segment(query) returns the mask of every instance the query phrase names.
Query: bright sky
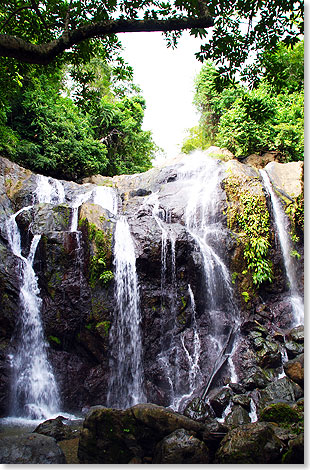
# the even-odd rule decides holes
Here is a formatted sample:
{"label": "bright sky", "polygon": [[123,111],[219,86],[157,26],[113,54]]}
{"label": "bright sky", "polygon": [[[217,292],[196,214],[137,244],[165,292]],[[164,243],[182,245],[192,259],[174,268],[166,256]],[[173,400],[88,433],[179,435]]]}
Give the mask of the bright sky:
{"label": "bright sky", "polygon": [[162,33],[153,32],[151,33],[128,33],[119,35],[125,50],[123,54],[124,59],[134,68],[134,82],[142,88],[142,96],[146,99],[146,108],[143,128],[147,130],[151,130],[156,144],[164,150],[169,158],[179,153],[181,144],[185,135],[185,130],[197,124],[198,118],[193,105],[194,79],[201,67],[201,63],[196,59],[194,54],[199,51],[201,41],[190,36],[188,32],[184,32],[179,41],[177,49],[167,48]]}

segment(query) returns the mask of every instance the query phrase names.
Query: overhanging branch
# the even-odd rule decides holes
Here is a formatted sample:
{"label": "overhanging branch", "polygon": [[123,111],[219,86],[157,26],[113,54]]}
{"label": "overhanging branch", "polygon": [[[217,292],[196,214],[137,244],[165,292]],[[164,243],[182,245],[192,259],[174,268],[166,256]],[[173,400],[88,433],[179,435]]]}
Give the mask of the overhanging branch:
{"label": "overhanging branch", "polygon": [[119,33],[134,32],[144,32],[161,31],[166,32],[176,30],[184,30],[194,28],[208,28],[214,25],[213,19],[207,15],[202,17],[174,18],[166,20],[157,20],[153,19],[145,20],[126,20],[122,19],[110,21],[99,22],[82,26],[71,31],[65,30],[61,37],[48,43],[39,45],[30,43],[20,38],[4,34],[0,34],[0,56],[5,57],[12,57],[24,62],[44,65],[49,63],[57,56],[74,45],[91,38],[97,38]]}

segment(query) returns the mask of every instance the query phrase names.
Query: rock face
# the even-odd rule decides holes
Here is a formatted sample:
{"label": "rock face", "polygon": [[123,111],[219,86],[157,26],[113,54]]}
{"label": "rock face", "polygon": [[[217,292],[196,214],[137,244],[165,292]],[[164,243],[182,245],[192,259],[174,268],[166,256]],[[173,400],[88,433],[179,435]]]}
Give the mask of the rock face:
{"label": "rock face", "polygon": [[271,162],[266,165],[266,169],[274,185],[279,192],[283,192],[292,198],[298,197],[303,191],[302,184],[303,162],[291,162],[284,165],[276,162]]}
{"label": "rock face", "polygon": [[[61,201],[39,202],[37,195],[38,176],[0,157],[0,303],[0,415],[7,416],[11,380],[10,355],[14,353],[18,337],[20,277],[21,261],[10,251],[6,226],[8,217],[26,206],[33,206],[16,217],[24,256],[28,254],[33,235],[42,234],[33,264],[37,276],[42,301],[41,314],[45,337],[49,345],[48,354],[61,394],[62,409],[74,412],[93,405],[106,404],[110,373],[110,354],[109,331],[116,317],[113,253],[115,225],[120,214],[124,214],[128,221],[135,249],[140,302],[144,376],[143,389],[147,401],[163,406],[171,405],[182,411],[193,398],[201,396],[210,378],[210,408],[187,410],[188,416],[197,417],[203,422],[215,416],[222,418],[228,405],[233,404],[230,426],[248,421],[251,399],[259,410],[273,399],[297,400],[300,395],[301,375],[300,356],[303,352],[303,339],[300,331],[291,331],[292,310],[282,256],[275,238],[276,228],[272,223],[268,198],[256,166],[241,163],[220,149],[212,149],[213,160],[206,160],[212,174],[218,174],[217,194],[208,207],[213,218],[207,241],[214,252],[221,268],[217,267],[214,290],[222,301],[214,302],[212,289],[206,286],[207,270],[202,245],[202,236],[198,241],[195,214],[200,215],[203,192],[190,199],[193,189],[189,179],[192,174],[200,175],[204,171],[192,161],[189,165],[179,160],[165,167],[153,169],[143,174],[108,178],[99,175],[88,179],[81,185],[70,182],[61,182],[65,198]],[[263,282],[259,287],[255,284],[244,254],[249,240],[240,221],[240,207],[247,208],[246,195],[258,202],[262,218],[269,220],[268,259],[273,265],[273,282]],[[301,165],[281,164],[269,162],[267,170],[278,188],[287,193],[287,200],[297,199],[301,185]],[[118,213],[108,205],[104,208],[92,194],[98,186],[114,191]],[[271,386],[283,372],[282,359],[287,353],[289,362],[284,370],[291,379],[285,386],[290,392],[276,392]],[[79,197],[77,230],[72,231],[72,222]],[[180,429],[189,429],[180,424],[167,432],[161,439]],[[206,193],[213,180],[206,177],[204,187]],[[126,450],[126,458],[141,457]],[[218,371],[213,369],[222,353]],[[178,448],[179,437],[174,435],[173,440]],[[303,261],[302,257],[296,261],[301,269]],[[234,323],[238,324],[238,331],[231,331]],[[164,444],[159,453],[165,459]],[[285,182],[289,171],[289,187]],[[231,343],[226,343],[231,334]]]}
{"label": "rock face", "polygon": [[66,462],[63,452],[52,437],[32,433],[24,436],[9,436],[0,438],[0,464],[65,464]]}

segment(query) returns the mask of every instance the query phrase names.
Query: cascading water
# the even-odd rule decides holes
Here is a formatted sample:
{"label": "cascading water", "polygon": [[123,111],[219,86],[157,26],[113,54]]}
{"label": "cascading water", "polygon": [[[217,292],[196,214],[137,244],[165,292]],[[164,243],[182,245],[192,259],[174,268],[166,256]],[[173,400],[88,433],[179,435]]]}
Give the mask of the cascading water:
{"label": "cascading water", "polygon": [[107,210],[114,215],[116,215],[118,210],[118,207],[116,194],[115,190],[111,187],[102,186],[98,186],[93,190],[92,195],[92,203],[99,205]]}
{"label": "cascading water", "polygon": [[181,336],[182,345],[186,353],[189,365],[189,382],[190,390],[189,395],[191,396],[197,387],[199,382],[202,377],[199,362],[201,350],[201,344],[198,331],[196,317],[196,308],[194,296],[193,292],[190,285],[188,287],[191,302],[192,316],[192,341],[191,347],[192,351],[189,350],[186,344],[184,332]]}
{"label": "cascading water", "polygon": [[[51,417],[60,409],[60,398],[55,378],[47,356],[47,349],[40,315],[41,301],[37,278],[33,266],[36,251],[41,235],[34,235],[27,258],[22,255],[21,238],[16,219],[19,214],[32,208],[34,206],[27,206],[12,215],[7,221],[7,233],[10,249],[20,260],[21,277],[20,302],[20,316],[18,320],[18,338],[16,350],[11,356],[12,377],[11,398],[11,415],[31,419],[39,419]],[[38,175],[35,199],[38,203],[47,203],[58,204],[65,201],[64,188],[60,182],[42,175]]]}
{"label": "cascading water", "polygon": [[290,233],[289,226],[289,220],[284,211],[280,201],[274,191],[268,175],[265,170],[260,170],[261,175],[266,189],[270,195],[275,223],[277,228],[277,232],[284,261],[285,269],[290,289],[290,295],[294,318],[294,324],[291,326],[296,326],[304,323],[304,307],[303,300],[298,290],[297,283],[297,277],[296,268],[293,257],[291,255],[292,249],[292,245],[289,234]]}
{"label": "cascading water", "polygon": [[57,205],[63,203],[65,200],[65,193],[64,188],[60,181],[52,178],[41,175],[37,175],[37,181],[36,198],[38,203],[49,203]]}
{"label": "cascading water", "polygon": [[[179,176],[182,180],[184,186],[182,191],[186,191],[188,196],[185,214],[185,225],[188,232],[195,241],[202,260],[205,288],[205,311],[204,315],[209,317],[208,363],[214,365],[215,369],[209,371],[210,377],[216,373],[216,365],[221,366],[221,354],[226,361],[231,351],[231,340],[232,332],[237,329],[239,322],[239,313],[234,301],[233,290],[229,271],[223,260],[223,235],[227,232],[221,220],[221,208],[220,203],[222,196],[220,185],[223,175],[223,166],[221,162],[206,157],[202,154],[196,154],[194,159],[188,159],[178,171]],[[234,365],[230,356],[228,363],[232,380],[236,380]]]}
{"label": "cascading water", "polygon": [[108,406],[112,406],[118,408],[126,408],[144,401],[144,395],[142,387],[143,381],[142,354],[142,347],[140,325],[141,321],[139,300],[138,283],[135,265],[136,261],[134,245],[130,232],[129,226],[125,216],[121,216],[116,223],[115,234],[114,260],[115,278],[116,316],[110,331],[111,356],[110,363],[110,376],[109,389],[107,399]]}
{"label": "cascading water", "polygon": [[[171,226],[171,213],[161,208],[157,192],[152,194],[145,200],[144,205],[152,206],[152,215],[161,231],[161,305],[162,315],[164,315],[164,309],[169,302],[169,309],[173,318],[176,314],[175,303],[177,289],[176,268],[176,259],[175,246],[176,242],[175,235]],[[184,344],[184,338],[181,340],[182,344],[178,344],[179,342],[175,333],[176,321],[174,317],[175,322],[173,330],[167,329],[164,322],[161,323],[161,351],[158,358],[164,369],[167,377],[170,389],[170,397],[171,405],[174,409],[178,408],[180,400],[182,400],[184,393],[180,395],[179,390],[184,388],[184,384],[180,384],[179,369],[179,358],[180,348],[184,348],[185,354],[189,354]],[[171,258],[170,273],[171,271],[170,282],[168,279],[168,267],[167,263],[169,246],[170,244]],[[169,298],[166,297],[168,293],[166,288],[168,281],[170,283],[169,293]],[[170,363],[173,362],[174,366]]]}
{"label": "cascading water", "polygon": [[45,340],[40,315],[41,302],[37,280],[33,267],[33,263],[37,247],[40,240],[40,235],[34,235],[27,259],[21,255],[21,243],[19,230],[15,218],[23,211],[30,208],[26,207],[10,217],[7,223],[8,240],[13,253],[21,260],[22,282],[20,293],[20,306],[21,312],[19,320],[19,341],[15,352],[11,358],[13,373],[11,404],[11,415],[33,419],[49,418],[59,410],[59,395],[56,382],[50,365],[48,361]]}

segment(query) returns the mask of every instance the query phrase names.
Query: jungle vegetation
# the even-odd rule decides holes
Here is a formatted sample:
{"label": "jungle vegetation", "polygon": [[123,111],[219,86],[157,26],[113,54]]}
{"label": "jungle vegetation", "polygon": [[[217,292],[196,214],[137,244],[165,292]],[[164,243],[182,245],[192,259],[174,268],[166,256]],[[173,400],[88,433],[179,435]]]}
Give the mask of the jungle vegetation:
{"label": "jungle vegetation", "polygon": [[[214,85],[218,91],[229,90],[237,72],[254,87],[259,96],[252,99],[261,106],[261,94],[269,92],[260,88],[263,79],[272,87],[272,78],[262,74],[262,63],[277,53],[279,41],[287,48],[296,45],[303,31],[303,2],[287,0],[176,0],[167,2],[155,0],[107,0],[100,2],[88,0],[2,0],[0,7],[0,153],[32,170],[60,178],[77,180],[95,173],[110,175],[143,171],[150,167],[155,146],[150,133],[142,130],[143,113],[145,108],[143,97],[132,81],[132,70],[122,59],[121,52],[120,33],[146,31],[163,31],[168,46],[175,47],[183,30],[188,29],[193,36],[203,38],[204,42],[195,56],[202,61],[212,61],[215,65]],[[231,115],[226,116],[227,125],[235,119],[234,112],[242,121],[243,115],[236,111],[237,102],[229,98]],[[284,108],[300,106],[293,100],[282,104]],[[280,128],[278,134],[285,137],[290,130]],[[271,113],[278,103],[271,102],[267,111]],[[246,58],[254,52],[256,56],[249,65]],[[244,143],[236,149],[237,154],[243,151]],[[270,136],[264,136],[264,141],[269,142]],[[205,126],[198,131],[205,133]]]}

